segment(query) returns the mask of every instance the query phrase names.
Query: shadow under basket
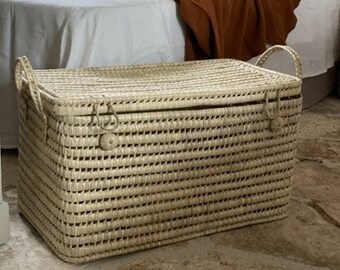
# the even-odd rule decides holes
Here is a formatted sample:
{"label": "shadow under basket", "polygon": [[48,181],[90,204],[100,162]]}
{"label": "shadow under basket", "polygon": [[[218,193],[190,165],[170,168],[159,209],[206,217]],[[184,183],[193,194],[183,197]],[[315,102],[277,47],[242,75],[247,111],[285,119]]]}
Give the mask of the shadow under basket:
{"label": "shadow under basket", "polygon": [[[20,95],[20,132],[18,201],[21,212],[38,231],[53,251],[66,262],[78,263],[159,246],[238,227],[285,218],[290,200],[291,178],[295,162],[297,133],[301,110],[301,63],[297,54],[289,47],[275,46],[264,53],[255,65],[228,59],[167,64],[75,69],[33,70],[26,56],[18,58],[16,64],[16,82]],[[286,50],[293,58],[296,65],[296,77],[261,68],[271,54],[279,50]]]}

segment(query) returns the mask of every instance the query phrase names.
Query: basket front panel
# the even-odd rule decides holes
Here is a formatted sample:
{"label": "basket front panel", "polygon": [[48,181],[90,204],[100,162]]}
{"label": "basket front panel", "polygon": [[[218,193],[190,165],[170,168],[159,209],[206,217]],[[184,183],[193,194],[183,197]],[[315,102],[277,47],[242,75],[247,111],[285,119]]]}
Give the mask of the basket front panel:
{"label": "basket front panel", "polygon": [[[295,161],[297,127],[301,110],[301,98],[281,101],[281,116],[285,126],[278,132],[270,132],[270,122],[264,114],[264,104],[252,104],[229,107],[119,114],[119,127],[110,133],[115,146],[110,150],[103,150],[100,146],[100,138],[108,132],[99,127],[98,122],[107,123],[111,120],[110,116],[100,116],[98,120],[94,116],[60,117],[49,115],[47,142],[43,141],[41,133],[43,125],[30,101],[27,110],[20,113],[20,207],[54,250],[65,260],[78,262],[155,246],[227,229],[284,217],[289,203],[290,181]],[[276,102],[270,102],[269,111],[275,114]]]}

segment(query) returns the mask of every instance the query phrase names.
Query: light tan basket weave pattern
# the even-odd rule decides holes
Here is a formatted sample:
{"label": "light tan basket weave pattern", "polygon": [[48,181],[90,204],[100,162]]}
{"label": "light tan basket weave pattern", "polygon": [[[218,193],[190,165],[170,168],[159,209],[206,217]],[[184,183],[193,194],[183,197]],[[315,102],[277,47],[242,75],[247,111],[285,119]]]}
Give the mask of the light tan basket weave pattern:
{"label": "light tan basket weave pattern", "polygon": [[293,56],[296,66],[296,77],[275,72],[235,60],[217,60],[174,64],[97,68],[48,70],[33,70],[26,57],[18,58],[16,68],[16,81],[20,94],[19,207],[24,216],[29,220],[59,257],[66,261],[77,263],[158,246],[242,226],[284,218],[287,214],[291,185],[291,176],[295,162],[296,136],[301,109],[301,63],[295,52],[288,47],[276,46],[267,51],[257,62],[260,67],[272,53],[278,50],[286,50]]}

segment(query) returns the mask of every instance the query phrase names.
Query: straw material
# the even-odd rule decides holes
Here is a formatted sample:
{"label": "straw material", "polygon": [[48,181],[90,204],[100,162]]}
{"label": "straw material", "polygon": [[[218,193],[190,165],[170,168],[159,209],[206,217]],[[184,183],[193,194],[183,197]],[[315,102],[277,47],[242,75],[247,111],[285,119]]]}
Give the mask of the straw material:
{"label": "straw material", "polygon": [[167,244],[242,226],[286,218],[290,195],[292,170],[295,164],[296,136],[301,109],[301,63],[295,52],[288,47],[276,46],[267,51],[257,62],[261,67],[271,54],[278,50],[286,50],[293,56],[296,66],[296,77],[271,71],[239,61],[229,59],[157,65],[48,70],[33,70],[26,57],[18,58],[16,68],[16,82],[20,95],[19,206],[25,217],[29,220],[59,257],[68,262],[78,263]]}

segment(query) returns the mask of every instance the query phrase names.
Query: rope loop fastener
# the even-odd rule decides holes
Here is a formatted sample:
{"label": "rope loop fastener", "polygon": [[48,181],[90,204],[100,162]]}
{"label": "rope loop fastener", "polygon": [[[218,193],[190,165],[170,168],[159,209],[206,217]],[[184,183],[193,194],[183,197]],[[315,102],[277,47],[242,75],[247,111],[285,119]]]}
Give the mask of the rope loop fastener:
{"label": "rope loop fastener", "polygon": [[[118,115],[114,109],[112,104],[111,103],[107,104],[108,110],[108,111],[110,114],[110,121],[109,119],[108,123],[104,124],[100,121],[99,106],[100,105],[96,104],[94,106],[94,111],[96,115],[96,119],[98,124],[102,129],[106,131],[111,132],[117,129],[119,124],[119,119]],[[115,125],[111,128],[105,127],[105,125],[107,126],[113,124]]]}
{"label": "rope loop fastener", "polygon": [[[101,129],[102,129],[107,132],[99,136],[99,146],[104,150],[113,150],[117,145],[117,135],[113,134],[112,132],[116,130],[118,128],[119,124],[119,119],[118,115],[114,109],[112,104],[110,103],[106,106],[108,106],[108,111],[110,114],[110,120],[105,124],[102,123],[99,118],[100,118],[99,109],[99,105],[97,104],[94,105],[94,109],[96,117],[97,123]],[[114,124],[112,125],[114,126],[110,128],[106,127],[106,126]]]}
{"label": "rope loop fastener", "polygon": [[277,91],[276,96],[276,109],[275,113],[271,114],[270,115],[269,108],[269,95],[267,91],[265,95],[265,100],[264,111],[267,118],[270,122],[269,125],[269,129],[273,132],[277,133],[278,132],[282,129],[284,125],[284,121],[282,117],[281,116],[281,92],[279,91]]}

